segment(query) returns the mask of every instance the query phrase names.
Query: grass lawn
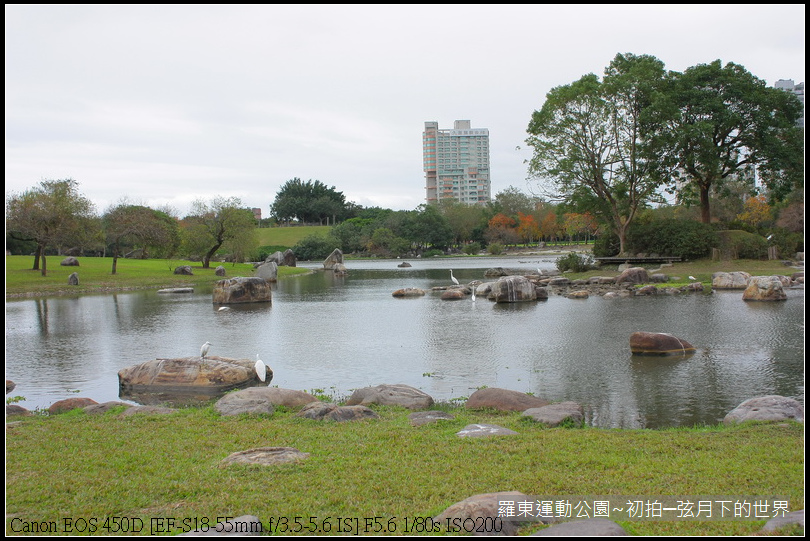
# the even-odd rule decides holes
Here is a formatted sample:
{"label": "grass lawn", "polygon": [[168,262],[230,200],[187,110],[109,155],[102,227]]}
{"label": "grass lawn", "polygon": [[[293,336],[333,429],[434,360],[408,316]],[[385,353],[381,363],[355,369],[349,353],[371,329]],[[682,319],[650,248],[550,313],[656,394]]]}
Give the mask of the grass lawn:
{"label": "grass lawn", "polygon": [[[280,408],[272,415],[221,417],[211,407],[183,409],[173,414],[120,416],[120,410],[92,416],[77,410],[62,415],[24,417],[6,430],[6,534],[26,523],[56,523],[64,533],[64,518],[97,518],[99,528],[110,517],[140,518],[144,534],[152,533],[156,518],[175,518],[174,534],[185,531],[183,524],[216,523],[216,517],[258,516],[266,529],[286,521],[286,534],[310,534],[305,528],[294,532],[296,516],[305,525],[330,519],[330,535],[371,534],[363,525],[365,517],[378,517],[382,523],[397,526],[396,535],[405,535],[406,522],[424,524],[451,505],[476,494],[515,490],[527,495],[778,496],[789,498],[791,510],[804,508],[804,427],[798,423],[754,424],[658,430],[618,430],[587,428],[546,428],[518,414],[469,410],[440,405],[456,418],[415,428],[408,423],[408,410],[391,407],[374,407],[381,419],[338,423],[297,418],[294,411]],[[616,521],[633,535],[749,535],[758,533],[765,521]],[[229,454],[259,447],[292,447],[311,455],[301,463],[276,466],[220,465]],[[459,438],[456,433],[470,423],[496,424],[519,432],[517,436],[486,438]],[[541,527],[536,524],[523,530],[528,533]]]}

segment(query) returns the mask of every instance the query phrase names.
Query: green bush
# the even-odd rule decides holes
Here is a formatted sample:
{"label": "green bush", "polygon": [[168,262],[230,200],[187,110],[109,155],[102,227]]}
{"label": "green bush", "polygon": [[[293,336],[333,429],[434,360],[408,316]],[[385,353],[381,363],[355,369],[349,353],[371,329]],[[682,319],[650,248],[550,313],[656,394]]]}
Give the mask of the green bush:
{"label": "green bush", "polygon": [[494,255],[500,255],[504,250],[504,245],[500,243],[494,242],[488,245],[487,249],[489,254]]}
{"label": "green bush", "polygon": [[796,232],[791,232],[783,228],[778,228],[771,231],[771,238],[768,242],[769,245],[777,246],[777,250],[780,258],[789,259],[794,258],[797,252],[804,252],[804,237],[802,233]]}
{"label": "green bush", "polygon": [[705,258],[710,255],[711,248],[717,246],[718,242],[717,234],[711,225],[691,220],[669,219],[653,220],[647,223],[639,223],[630,229],[627,236],[628,251],[636,253],[656,254],[660,256],[667,256],[680,257],[685,260]]}
{"label": "green bush", "polygon": [[316,234],[307,237],[298,242],[292,249],[298,260],[309,261],[326,259],[338,246],[337,241],[331,238]]}
{"label": "green bush", "polygon": [[557,269],[561,272],[571,271],[577,273],[586,271],[594,268],[594,258],[590,255],[580,255],[574,252],[570,252],[569,254],[563,257],[559,258],[556,262]]}
{"label": "green bush", "polygon": [[612,257],[617,255],[620,250],[620,244],[618,236],[612,232],[608,232],[599,236],[594,242],[592,252],[595,257]]}
{"label": "green bush", "polygon": [[463,247],[462,251],[466,254],[471,255],[477,255],[481,250],[481,244],[477,242],[472,242],[474,243],[467,244]]}
{"label": "green bush", "polygon": [[767,240],[760,235],[740,230],[726,230],[717,233],[719,240],[718,244],[721,254],[724,259],[767,259],[768,255],[767,251],[768,245]]}

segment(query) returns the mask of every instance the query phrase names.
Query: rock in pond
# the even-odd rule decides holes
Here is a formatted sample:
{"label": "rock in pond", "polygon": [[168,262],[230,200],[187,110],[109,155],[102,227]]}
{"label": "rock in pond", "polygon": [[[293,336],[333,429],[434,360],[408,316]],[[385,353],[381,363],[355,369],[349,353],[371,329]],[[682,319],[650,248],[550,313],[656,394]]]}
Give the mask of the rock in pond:
{"label": "rock in pond", "polygon": [[663,333],[643,332],[639,331],[631,334],[630,339],[630,345],[631,353],[635,355],[687,355],[692,354],[697,350],[690,343],[667,333]]}
{"label": "rock in pond", "polygon": [[266,386],[272,379],[272,370],[267,367],[267,375],[264,383],[259,379],[254,367],[256,360],[244,359],[232,359],[214,356],[203,359],[196,357],[165,359],[156,359],[119,370],[119,396],[124,399],[130,399],[142,404],[162,404],[185,405],[206,402],[222,395],[229,390],[254,386]]}

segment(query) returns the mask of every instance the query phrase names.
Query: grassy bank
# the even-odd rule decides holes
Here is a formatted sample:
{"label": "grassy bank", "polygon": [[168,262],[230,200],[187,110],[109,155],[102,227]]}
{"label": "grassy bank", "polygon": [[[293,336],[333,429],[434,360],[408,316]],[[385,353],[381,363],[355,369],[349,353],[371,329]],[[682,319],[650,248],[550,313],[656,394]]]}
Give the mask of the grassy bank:
{"label": "grassy bank", "polygon": [[[47,260],[47,275],[43,277],[39,270],[32,270],[34,258],[30,256],[6,256],[6,296],[39,296],[65,294],[93,294],[114,291],[179,287],[192,287],[213,284],[222,279],[214,273],[219,263],[212,262],[210,269],[203,269],[201,263],[181,260],[137,259],[118,259],[116,275],[112,274],[112,258],[99,258],[87,257],[79,258],[80,266],[60,266],[64,257],[50,256]],[[245,263],[239,264],[225,263],[226,277],[254,276],[253,265]],[[299,268],[279,267],[279,278],[307,271]],[[174,269],[182,265],[191,265],[193,276],[175,275]],[[77,271],[79,278],[79,286],[68,286],[68,276]]]}
{"label": "grassy bank", "polygon": [[[91,417],[78,410],[57,416],[24,418],[6,431],[6,534],[25,523],[54,521],[64,533],[64,518],[97,518],[100,527],[108,517],[141,518],[147,535],[155,517],[174,517],[177,522],[171,533],[182,533],[184,524],[215,522],[216,517],[256,514],[267,529],[271,518],[287,517],[291,529],[297,516],[304,525],[331,517],[332,535],[371,533],[354,527],[354,518],[380,517],[384,525],[394,517],[398,535],[405,535],[405,518],[433,517],[452,504],[479,493],[516,490],[528,495],[689,495],[788,496],[791,510],[804,508],[803,425],[788,423],[658,430],[616,430],[565,428],[547,429],[514,413],[480,412],[447,408],[456,419],[419,427],[409,426],[407,409],[376,407],[381,419],[340,423],[314,421],[296,417],[293,411],[281,410],[270,416],[220,417],[211,407],[185,409],[170,415],[138,415],[122,419],[117,411]],[[647,522],[618,521],[629,533],[639,535],[749,535],[758,532],[765,521]],[[256,447],[293,447],[311,455],[299,464],[270,467],[219,465],[227,455]],[[517,431],[517,436],[478,439],[456,437],[456,433],[470,423],[493,423]],[[353,519],[336,532],[338,517]]]}

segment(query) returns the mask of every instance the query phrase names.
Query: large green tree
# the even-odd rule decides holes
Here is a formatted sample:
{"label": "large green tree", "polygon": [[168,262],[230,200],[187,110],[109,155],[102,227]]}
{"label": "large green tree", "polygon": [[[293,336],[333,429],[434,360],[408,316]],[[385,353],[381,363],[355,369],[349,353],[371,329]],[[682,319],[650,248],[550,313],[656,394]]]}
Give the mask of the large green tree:
{"label": "large green tree", "polygon": [[102,218],[102,225],[107,243],[111,246],[113,255],[112,274],[117,274],[117,263],[121,253],[121,248],[128,242],[133,245],[139,243],[144,250],[149,246],[159,245],[166,247],[172,245],[176,246],[179,239],[177,233],[178,227],[177,222],[164,213],[141,205],[135,205],[122,201],[107,210]]}
{"label": "large green tree", "polygon": [[295,220],[305,223],[318,223],[322,225],[330,219],[334,222],[348,218],[356,211],[356,205],[347,203],[344,194],[336,190],[334,186],[329,187],[319,180],[305,182],[296,177],[286,182],[277,193],[276,197],[271,206],[271,214],[280,222],[287,222]]}
{"label": "large green tree", "polygon": [[12,194],[6,201],[6,231],[20,240],[29,240],[35,242],[37,246],[33,269],[38,269],[41,258],[41,276],[47,276],[46,248],[60,248],[70,245],[80,245],[94,239],[98,230],[98,224],[93,203],[78,192],[78,182],[72,179],[42,181],[39,186],[30,189],[20,194]]}
{"label": "large green tree", "polygon": [[655,116],[649,112],[654,106],[656,95],[663,89],[665,74],[663,63],[654,57],[618,54],[606,69],[603,81],[593,74],[588,74],[573,83],[552,89],[547,95],[543,107],[533,114],[527,131],[530,136],[526,141],[534,150],[528,168],[530,176],[542,186],[546,195],[553,200],[584,203],[585,209],[595,214],[616,233],[620,242],[620,252],[624,254],[627,232],[638,211],[657,198],[656,192],[661,186],[661,179],[653,174],[652,159],[655,154],[654,141],[645,136]]}
{"label": "large green tree", "polygon": [[203,253],[202,258],[203,268],[210,268],[210,260],[219,249],[224,247],[229,248],[236,259],[242,259],[255,244],[255,236],[256,220],[251,210],[243,207],[240,199],[235,197],[228,198],[216,197],[210,202],[197,200],[192,204],[192,214],[184,219],[185,237],[187,251],[199,251]]}
{"label": "large green tree", "polygon": [[690,67],[682,73],[672,72],[669,77],[670,85],[664,96],[667,107],[658,110],[663,115],[655,130],[664,150],[660,155],[661,172],[672,180],[670,189],[677,194],[679,201],[687,204],[698,202],[701,209],[701,219],[705,224],[711,221],[710,194],[721,193],[729,179],[748,179],[752,183],[756,171],[778,200],[796,187],[803,186],[803,131],[795,124],[802,113],[802,105],[792,93],[769,87],[742,66],[732,63],[723,64],[718,60],[711,63]]}

